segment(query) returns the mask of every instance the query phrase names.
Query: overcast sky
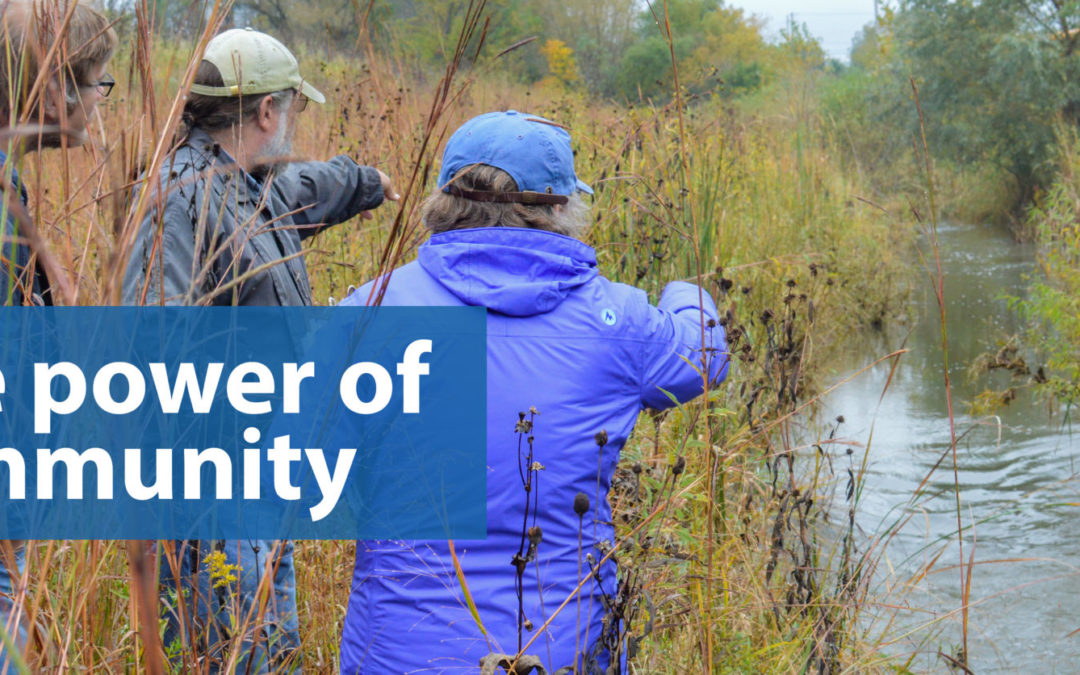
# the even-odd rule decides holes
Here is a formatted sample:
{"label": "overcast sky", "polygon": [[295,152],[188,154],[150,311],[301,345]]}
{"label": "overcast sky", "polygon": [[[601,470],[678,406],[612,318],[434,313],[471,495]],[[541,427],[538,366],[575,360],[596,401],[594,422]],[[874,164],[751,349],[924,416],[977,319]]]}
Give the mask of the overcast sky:
{"label": "overcast sky", "polygon": [[757,15],[767,20],[765,32],[768,37],[775,38],[786,24],[788,15],[793,15],[796,22],[806,24],[811,34],[819,38],[828,56],[847,62],[853,38],[862,27],[874,19],[874,0],[726,0],[725,5],[744,9],[748,13]]}

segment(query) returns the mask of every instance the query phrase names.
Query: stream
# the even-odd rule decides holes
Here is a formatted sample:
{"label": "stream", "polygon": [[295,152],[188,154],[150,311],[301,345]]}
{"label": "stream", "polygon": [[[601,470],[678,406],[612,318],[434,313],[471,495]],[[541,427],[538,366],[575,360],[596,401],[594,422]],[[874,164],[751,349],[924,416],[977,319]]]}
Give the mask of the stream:
{"label": "stream", "polygon": [[[1080,480],[1080,426],[1072,434],[1066,420],[1024,390],[994,418],[971,417],[966,403],[988,386],[1003,389],[1011,384],[1008,375],[1000,371],[972,382],[967,369],[979,354],[997,350],[999,343],[1019,330],[1020,320],[1008,308],[1004,295],[1024,296],[1029,276],[1036,274],[1035,247],[1015,244],[1005,229],[987,225],[945,224],[939,230],[945,285],[950,366],[957,435],[961,509],[965,526],[975,523],[964,535],[964,557],[975,556],[968,634],[969,666],[974,673],[1080,673]],[[897,527],[876,568],[862,625],[868,640],[886,639],[885,652],[905,658],[915,652],[911,667],[918,672],[950,672],[937,650],[955,656],[961,642],[961,576],[956,538],[957,520],[951,452],[931,475],[932,468],[948,450],[950,435],[945,393],[938,308],[928,276],[922,271],[911,299],[914,326],[895,326],[853,348],[838,368],[839,381],[901,346],[908,348],[883,398],[890,367],[887,361],[834,390],[824,401],[821,420],[845,417],[837,435],[867,445],[867,472],[856,515],[862,550]],[[930,473],[923,495],[913,502],[912,496]]]}

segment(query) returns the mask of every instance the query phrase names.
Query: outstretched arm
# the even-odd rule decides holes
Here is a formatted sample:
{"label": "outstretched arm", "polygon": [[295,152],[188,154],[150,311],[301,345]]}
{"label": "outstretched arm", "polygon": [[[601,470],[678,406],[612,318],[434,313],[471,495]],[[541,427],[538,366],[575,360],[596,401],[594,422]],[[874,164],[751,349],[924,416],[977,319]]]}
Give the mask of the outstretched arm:
{"label": "outstretched arm", "polygon": [[661,409],[670,407],[675,404],[665,392],[669,392],[681,403],[702,394],[704,386],[703,373],[708,372],[710,383],[717,383],[726,377],[730,361],[723,327],[719,325],[717,310],[711,297],[697,286],[683,282],[673,282],[665,288],[657,307],[648,307],[647,345],[642,356],[644,360],[641,393],[641,401],[644,406]]}
{"label": "outstretched arm", "polygon": [[374,167],[362,166],[346,156],[338,156],[326,162],[303,162],[291,164],[273,179],[274,187],[290,211],[294,212],[292,219],[300,228],[299,233],[302,238],[310,237],[326,227],[340,223],[378,206],[386,199],[396,200],[397,195],[388,177]]}

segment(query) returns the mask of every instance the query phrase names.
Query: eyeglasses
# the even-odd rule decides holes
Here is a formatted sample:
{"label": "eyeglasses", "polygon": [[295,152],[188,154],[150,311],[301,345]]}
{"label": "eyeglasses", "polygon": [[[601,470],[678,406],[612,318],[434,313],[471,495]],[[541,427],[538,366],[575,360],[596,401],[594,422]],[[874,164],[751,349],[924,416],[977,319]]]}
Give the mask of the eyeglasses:
{"label": "eyeglasses", "polygon": [[297,91],[294,101],[293,105],[294,109],[297,113],[303,112],[307,107],[310,99],[305,95]]}
{"label": "eyeglasses", "polygon": [[115,79],[110,75],[107,72],[100,81],[87,84],[86,87],[96,87],[103,97],[108,97],[113,89],[116,83]]}

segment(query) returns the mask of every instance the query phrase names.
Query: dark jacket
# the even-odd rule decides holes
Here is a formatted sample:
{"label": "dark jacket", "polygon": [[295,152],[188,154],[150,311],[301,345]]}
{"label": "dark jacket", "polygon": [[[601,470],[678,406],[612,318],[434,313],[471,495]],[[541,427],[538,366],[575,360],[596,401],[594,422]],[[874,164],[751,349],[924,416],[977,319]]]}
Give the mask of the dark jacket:
{"label": "dark jacket", "polygon": [[330,225],[338,224],[382,203],[383,193],[379,173],[342,155],[326,162],[292,163],[261,181],[244,170],[202,130],[195,128],[188,139],[163,166],[159,176],[163,189],[161,195],[151,195],[152,202],[134,240],[123,284],[123,304],[163,304],[266,305],[311,305],[311,290],[302,255],[301,241]]}
{"label": "dark jacket", "polygon": [[[31,264],[32,255],[29,247],[19,240],[17,223],[9,208],[0,200],[0,212],[4,216],[0,225],[0,299],[0,306],[11,305],[17,306],[25,304],[53,305],[49,281],[43,266]],[[11,167],[10,186],[11,193],[17,196],[24,208],[28,201],[26,189],[22,183],[16,170]],[[0,150],[0,167],[4,167],[7,161],[6,153]],[[0,172],[6,183],[7,171],[6,166]],[[0,191],[0,199],[6,198],[5,191]],[[26,289],[31,292],[30,298],[26,298]]]}
{"label": "dark jacket", "polygon": [[[362,541],[357,544],[355,571],[341,645],[341,673],[476,673],[479,660],[490,652],[517,652],[517,576],[510,560],[522,544],[526,498],[533,501],[527,524],[541,527],[542,539],[522,580],[522,605],[536,632],[572,592],[580,579],[579,561],[590,555],[599,561],[615,535],[607,497],[618,457],[643,407],[667,408],[701,394],[705,369],[713,382],[725,378],[730,358],[713,300],[696,286],[676,281],[667,286],[657,306],[651,306],[644,291],[600,277],[594,250],[580,241],[549,232],[513,227],[462,229],[435,235],[418,250],[418,260],[392,272],[382,305],[466,305],[487,307],[487,540],[455,541],[457,555],[486,633],[481,631],[464,599],[446,541]],[[588,582],[581,593],[583,615],[573,606],[562,612],[526,652],[542,659],[549,673],[573,664],[575,647],[606,664],[605,595],[617,596],[616,564],[610,560],[602,568],[599,582]],[[522,440],[516,430],[518,412],[538,409],[533,429],[535,461],[542,465],[534,491],[528,496],[522,486]],[[365,305],[373,285],[367,284],[341,304]],[[589,496],[590,508],[580,521],[573,508],[579,491]],[[596,433],[606,430],[606,442],[599,448]]]}

